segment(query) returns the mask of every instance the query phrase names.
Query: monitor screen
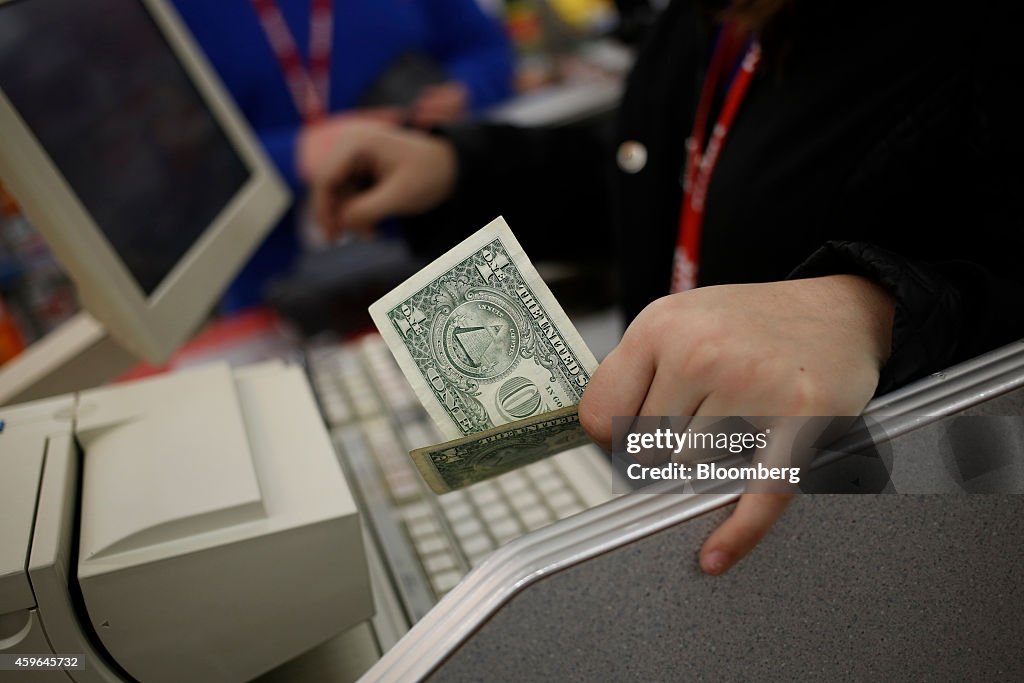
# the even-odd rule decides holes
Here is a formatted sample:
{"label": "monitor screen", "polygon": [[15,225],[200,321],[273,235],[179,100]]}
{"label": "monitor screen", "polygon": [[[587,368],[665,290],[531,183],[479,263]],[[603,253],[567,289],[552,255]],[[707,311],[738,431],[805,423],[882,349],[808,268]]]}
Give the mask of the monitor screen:
{"label": "monitor screen", "polygon": [[251,176],[250,172],[207,107],[140,0],[15,0],[0,4],[0,86],[147,296],[151,294]]}

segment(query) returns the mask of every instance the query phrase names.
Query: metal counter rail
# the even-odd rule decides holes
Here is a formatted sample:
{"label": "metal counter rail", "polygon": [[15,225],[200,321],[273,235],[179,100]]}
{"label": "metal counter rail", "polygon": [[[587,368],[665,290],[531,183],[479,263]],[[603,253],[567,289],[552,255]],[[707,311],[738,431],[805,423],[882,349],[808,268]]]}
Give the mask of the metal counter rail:
{"label": "metal counter rail", "polygon": [[[464,578],[462,582],[448,594],[363,676],[362,681],[411,681],[426,678],[488,618],[523,588],[546,576],[735,501],[742,492],[742,483],[727,480],[701,494],[679,494],[685,483],[669,481],[645,488],[644,493],[623,496],[517,539],[502,548]],[[1024,386],[1024,339],[923,379],[871,402],[863,415],[877,419],[890,439]],[[819,467],[843,456],[834,452],[830,458],[818,458],[813,466]],[[646,495],[659,492],[677,495]]]}

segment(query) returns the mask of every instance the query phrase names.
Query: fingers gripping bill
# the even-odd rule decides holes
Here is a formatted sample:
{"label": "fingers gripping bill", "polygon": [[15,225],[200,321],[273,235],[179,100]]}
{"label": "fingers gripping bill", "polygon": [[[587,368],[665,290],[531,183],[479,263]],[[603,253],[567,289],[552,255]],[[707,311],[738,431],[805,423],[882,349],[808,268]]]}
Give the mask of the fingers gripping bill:
{"label": "fingers gripping bill", "polygon": [[[371,316],[425,408],[447,439],[460,441],[459,449],[435,447],[414,452],[417,465],[435,491],[451,490],[553,454],[583,441],[565,436],[566,422],[538,419],[548,413],[568,410],[579,403],[597,362],[524,253],[505,221],[498,217],[370,307]],[[466,447],[467,437],[485,432],[491,443],[497,443],[494,430],[526,420],[534,424],[529,431],[508,429],[514,435],[503,449]],[[560,438],[540,438],[543,429],[559,430]],[[577,419],[568,424],[581,433]]]}

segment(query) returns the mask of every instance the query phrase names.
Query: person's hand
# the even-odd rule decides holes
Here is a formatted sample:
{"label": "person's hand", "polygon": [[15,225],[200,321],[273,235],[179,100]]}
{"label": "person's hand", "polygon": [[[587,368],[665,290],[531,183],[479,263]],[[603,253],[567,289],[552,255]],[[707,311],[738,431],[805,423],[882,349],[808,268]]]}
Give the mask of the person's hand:
{"label": "person's hand", "polygon": [[314,217],[330,239],[343,232],[369,233],[381,220],[392,216],[413,215],[430,210],[445,200],[454,189],[457,173],[457,164],[454,150],[450,142],[421,133],[368,122],[354,122],[345,127],[313,177],[311,197]]}
{"label": "person's hand", "polygon": [[[876,389],[880,370],[890,351],[894,305],[889,293],[870,281],[856,276],[839,275],[804,280],[701,288],[661,298],[646,307],[626,331],[621,342],[603,362],[586,389],[579,408],[580,423],[595,441],[608,449],[612,443],[612,416],[859,416]],[[701,548],[700,565],[707,574],[720,574],[732,566],[756,545],[785,510],[791,493],[751,493],[747,490],[730,517],[715,530]]]}
{"label": "person's hand", "polygon": [[450,81],[444,83],[428,86],[423,89],[411,107],[409,112],[411,124],[418,128],[427,129],[439,124],[456,122],[465,118],[469,109],[469,92],[466,86],[458,82]]}
{"label": "person's hand", "polygon": [[346,127],[357,121],[370,121],[398,125],[402,119],[402,110],[397,107],[377,107],[354,110],[334,115],[319,121],[305,125],[300,131],[296,146],[296,165],[299,177],[305,182],[310,182],[314,176],[317,169],[323,164],[325,156],[332,148]]}

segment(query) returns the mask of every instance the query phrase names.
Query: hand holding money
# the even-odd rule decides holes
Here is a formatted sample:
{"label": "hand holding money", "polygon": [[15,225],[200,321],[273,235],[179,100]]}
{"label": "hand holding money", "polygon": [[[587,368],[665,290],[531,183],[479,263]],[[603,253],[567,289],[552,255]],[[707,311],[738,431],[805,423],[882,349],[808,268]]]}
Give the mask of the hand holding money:
{"label": "hand holding money", "polygon": [[[892,338],[893,300],[879,285],[849,274],[781,282],[704,287],[664,297],[648,305],[630,325],[618,347],[608,355],[580,407],[583,424],[599,444],[611,444],[613,415],[663,416],[839,416],[860,414],[875,390]],[[732,515],[714,531],[701,549],[700,564],[707,573],[720,574],[732,566],[759,542],[785,510],[790,493],[746,493]],[[762,457],[766,462],[789,461],[796,455],[790,442],[776,437]]]}
{"label": "hand holding money", "polygon": [[371,316],[415,391],[448,443],[415,451],[412,457],[434,491],[443,492],[494,476],[584,443],[587,438],[580,428],[576,408],[598,363],[533,267],[504,220],[499,217],[370,307]]}

